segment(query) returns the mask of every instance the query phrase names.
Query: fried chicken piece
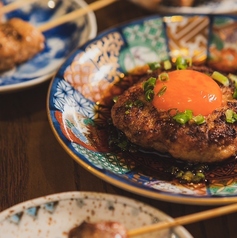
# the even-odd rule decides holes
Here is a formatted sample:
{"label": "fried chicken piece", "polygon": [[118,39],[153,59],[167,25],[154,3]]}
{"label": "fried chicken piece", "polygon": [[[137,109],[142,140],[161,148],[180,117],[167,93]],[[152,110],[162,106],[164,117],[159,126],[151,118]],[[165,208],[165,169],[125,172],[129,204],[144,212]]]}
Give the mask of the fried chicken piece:
{"label": "fried chicken piece", "polygon": [[82,223],[78,226],[70,230],[68,238],[89,238],[87,237],[94,238],[114,238],[118,237],[122,238],[126,238],[127,236],[126,234],[127,232],[123,225],[117,222],[107,221],[100,221],[102,222],[94,223],[84,222]]}
{"label": "fried chicken piece", "polygon": [[20,64],[30,59],[38,53],[44,49],[44,43],[45,39],[42,33],[40,32],[34,27],[30,24],[18,18],[13,18],[8,21],[0,25],[0,71],[8,70],[12,68],[16,65]]}
{"label": "fried chicken piece", "polygon": [[117,101],[112,108],[111,115],[113,123],[118,129],[124,133],[131,142],[147,149],[154,149],[160,152],[168,152],[175,158],[192,162],[208,163],[222,161],[236,155],[237,153],[237,123],[227,123],[225,113],[228,108],[237,114],[237,100],[232,98],[233,88],[229,87],[221,87],[222,93],[222,106],[214,111],[206,117],[206,123],[199,125],[190,121],[183,126],[174,120],[168,111],[157,110],[152,103],[146,100],[142,86],[144,80],[148,80],[145,77],[142,81],[132,86],[121,95],[119,96]]}

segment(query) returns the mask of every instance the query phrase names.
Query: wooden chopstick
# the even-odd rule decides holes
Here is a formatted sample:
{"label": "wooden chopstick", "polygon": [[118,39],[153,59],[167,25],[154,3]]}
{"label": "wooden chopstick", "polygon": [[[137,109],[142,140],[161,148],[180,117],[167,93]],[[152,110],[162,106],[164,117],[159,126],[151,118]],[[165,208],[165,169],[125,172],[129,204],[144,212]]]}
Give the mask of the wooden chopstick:
{"label": "wooden chopstick", "polygon": [[157,231],[173,227],[180,225],[184,225],[200,221],[227,214],[237,211],[237,202],[233,204],[224,206],[196,213],[176,218],[170,221],[162,221],[155,224],[150,225],[134,229],[127,232],[127,237],[132,237],[140,235]]}
{"label": "wooden chopstick", "polygon": [[0,8],[0,14],[5,14],[17,9],[21,7],[30,3],[32,3],[37,0],[17,0],[19,1],[15,1],[9,4],[5,5]]}
{"label": "wooden chopstick", "polygon": [[94,2],[87,6],[74,11],[60,17],[45,24],[38,27],[38,30],[42,32],[46,31],[52,28],[57,26],[75,19],[88,13],[88,12],[97,10],[110,4],[118,0],[98,0]]}

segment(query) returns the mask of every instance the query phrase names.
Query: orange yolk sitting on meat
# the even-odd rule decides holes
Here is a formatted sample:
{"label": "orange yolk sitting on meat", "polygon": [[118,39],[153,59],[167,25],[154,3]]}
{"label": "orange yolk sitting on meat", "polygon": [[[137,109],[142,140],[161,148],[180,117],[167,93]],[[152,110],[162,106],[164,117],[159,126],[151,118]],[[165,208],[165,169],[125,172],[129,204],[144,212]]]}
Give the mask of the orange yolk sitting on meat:
{"label": "orange yolk sitting on meat", "polygon": [[[216,108],[220,107],[222,103],[222,93],[218,85],[212,78],[205,74],[197,71],[191,70],[176,70],[168,73],[169,80],[165,81],[157,80],[154,90],[154,98],[152,102],[154,106],[158,109],[165,110],[176,109],[180,112],[184,112],[186,110],[192,110],[194,116],[200,114],[204,116],[209,114],[213,112]],[[167,90],[160,96],[159,93],[165,85]]]}

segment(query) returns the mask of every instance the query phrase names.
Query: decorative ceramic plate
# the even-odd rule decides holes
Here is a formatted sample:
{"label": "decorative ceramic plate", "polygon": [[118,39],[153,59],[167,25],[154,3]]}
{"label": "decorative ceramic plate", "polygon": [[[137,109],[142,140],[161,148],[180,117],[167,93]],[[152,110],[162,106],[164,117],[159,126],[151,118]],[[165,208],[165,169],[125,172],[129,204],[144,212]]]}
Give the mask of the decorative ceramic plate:
{"label": "decorative ceramic plate", "polygon": [[[128,230],[156,223],[163,220],[171,220],[173,219],[160,211],[156,209],[138,201],[120,196],[99,193],[87,192],[67,192],[47,196],[27,201],[14,206],[0,213],[0,238],[25,238],[29,237],[46,238],[67,238],[70,230],[85,221],[94,223],[95,222],[104,221],[105,216],[107,221],[111,221],[120,222]],[[179,226],[172,229],[161,230],[158,234],[154,235],[149,234],[141,237],[172,238],[192,238],[189,232],[181,226]]]}
{"label": "decorative ceramic plate", "polygon": [[193,62],[204,63],[208,58],[217,59],[216,64],[220,66],[230,64],[236,68],[237,52],[237,18],[229,16],[181,15],[177,16],[154,16],[133,21],[102,33],[93,40],[79,48],[70,56],[57,73],[51,84],[48,95],[48,112],[49,120],[56,137],[65,150],[81,165],[92,173],[110,183],[134,193],[153,198],[172,202],[192,204],[205,204],[210,205],[237,202],[237,161],[233,160],[210,167],[206,175],[207,182],[195,184],[183,184],[175,179],[167,179],[164,172],[174,164],[165,155],[153,154],[146,151],[131,153],[115,152],[109,148],[110,127],[108,122],[110,117],[110,106],[108,102],[112,101],[113,96],[120,93],[115,86],[118,81],[123,75],[136,67],[151,62],[157,62],[169,59],[174,59],[180,55],[191,58]]}
{"label": "decorative ceramic plate", "polygon": [[[56,71],[62,63],[77,46],[84,43],[95,36],[97,32],[97,25],[94,13],[92,12],[83,17],[81,17],[69,23],[66,23],[53,29],[43,32],[46,39],[44,50],[28,61],[8,71],[6,71],[0,74],[0,93],[14,91],[36,85],[50,78]],[[52,19],[57,18],[67,13],[87,5],[83,0],[61,1],[53,1],[44,0],[29,4],[28,4],[20,9],[16,10],[5,15],[5,20],[15,17],[22,19],[29,22],[36,27],[45,24]],[[8,4],[12,1],[4,0],[4,4]]]}
{"label": "decorative ceramic plate", "polygon": [[[173,6],[173,7],[167,2],[169,1],[165,0],[163,1],[169,4],[160,4],[157,7],[157,11],[160,12],[170,13],[187,14],[185,13],[192,14],[219,14],[236,13],[237,11],[237,1],[235,0],[197,0],[193,7],[177,7]],[[172,0],[175,1],[177,0]]]}

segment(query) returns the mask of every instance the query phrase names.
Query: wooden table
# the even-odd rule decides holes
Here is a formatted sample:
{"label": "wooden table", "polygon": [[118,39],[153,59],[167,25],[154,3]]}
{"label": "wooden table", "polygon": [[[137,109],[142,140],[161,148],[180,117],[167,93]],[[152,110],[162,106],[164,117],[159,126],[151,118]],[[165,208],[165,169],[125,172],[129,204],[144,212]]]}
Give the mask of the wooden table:
{"label": "wooden table", "polygon": [[[50,127],[47,116],[46,109],[46,98],[50,81],[48,81],[37,86],[22,91],[9,93],[0,95],[0,211],[8,208],[18,203],[31,199],[46,195],[67,191],[77,190],[82,191],[92,191],[109,193],[121,195],[136,199],[149,204],[163,211],[173,217],[181,216],[213,208],[210,206],[188,205],[179,204],[156,200],[137,195],[123,190],[105,182],[96,177],[74,162],[74,160],[65,152],[56,139]],[[185,226],[188,231],[196,238],[233,238],[237,237],[237,213],[228,215],[191,224]],[[138,7],[129,2],[123,0],[115,3],[101,10],[96,11],[96,15],[98,23],[98,32],[122,22],[132,19],[152,14],[152,13]],[[88,4],[93,0],[87,0]]]}

